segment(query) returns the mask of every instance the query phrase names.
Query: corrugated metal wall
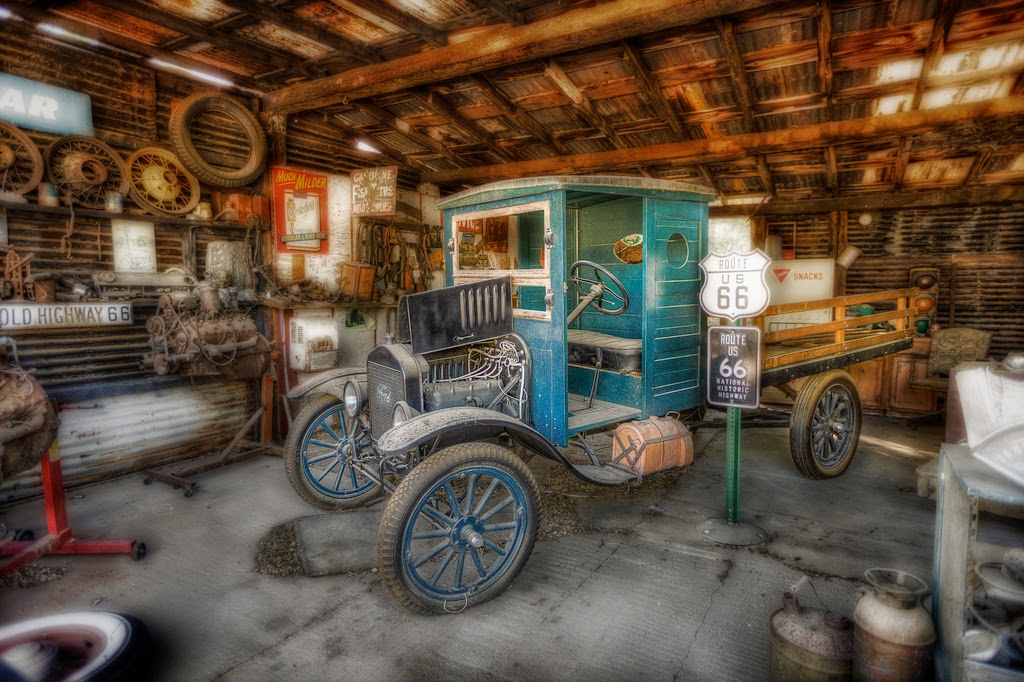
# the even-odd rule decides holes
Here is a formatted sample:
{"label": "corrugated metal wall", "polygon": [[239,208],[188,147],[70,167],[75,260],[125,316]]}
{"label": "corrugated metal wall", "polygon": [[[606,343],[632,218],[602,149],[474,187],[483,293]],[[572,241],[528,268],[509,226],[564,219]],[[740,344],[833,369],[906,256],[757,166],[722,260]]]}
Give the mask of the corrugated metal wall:
{"label": "corrugated metal wall", "polygon": [[[849,216],[847,241],[864,253],[847,273],[846,292],[852,294],[908,286],[910,267],[937,267],[940,271],[937,320],[944,325],[952,324],[976,327],[993,333],[992,354],[998,358],[1012,350],[1024,350],[1024,204],[982,207],[954,207],[873,212],[870,225],[860,225],[857,213]],[[793,227],[797,229],[796,258],[811,258],[829,255],[828,214],[796,217],[768,216],[768,233],[782,235],[785,248],[791,248]]]}
{"label": "corrugated metal wall", "polygon": [[[253,410],[245,382],[197,382],[139,394],[103,396],[73,404],[75,409],[65,409],[60,412],[61,425],[58,434],[64,480],[68,486],[90,482],[128,471],[161,465],[225,446]],[[41,494],[40,474],[36,470],[8,479],[0,488],[0,503]]]}

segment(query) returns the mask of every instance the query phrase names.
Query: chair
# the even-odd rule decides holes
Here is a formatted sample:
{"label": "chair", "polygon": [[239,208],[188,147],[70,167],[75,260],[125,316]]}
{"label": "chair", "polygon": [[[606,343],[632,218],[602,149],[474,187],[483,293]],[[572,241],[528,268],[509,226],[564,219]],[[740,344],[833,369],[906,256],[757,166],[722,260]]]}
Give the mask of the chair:
{"label": "chair", "polygon": [[[988,353],[993,333],[967,327],[952,327],[939,330],[933,333],[928,359],[928,372],[929,376],[908,381],[909,388],[931,391],[938,398],[943,398],[949,391],[949,372],[960,363],[984,360]],[[944,416],[945,404],[935,412],[911,418],[908,423],[915,424],[936,416]]]}

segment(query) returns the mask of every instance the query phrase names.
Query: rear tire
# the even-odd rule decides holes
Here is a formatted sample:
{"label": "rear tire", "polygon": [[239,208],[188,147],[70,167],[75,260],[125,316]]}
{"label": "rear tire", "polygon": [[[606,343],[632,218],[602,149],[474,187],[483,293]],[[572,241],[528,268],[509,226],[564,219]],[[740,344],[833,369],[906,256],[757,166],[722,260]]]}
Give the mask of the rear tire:
{"label": "rear tire", "polygon": [[342,402],[332,395],[322,395],[300,411],[293,422],[284,446],[284,460],[287,477],[294,490],[310,505],[328,511],[337,511],[357,508],[380,496],[380,485],[353,469],[350,462],[355,451],[365,453],[367,448],[371,448],[368,432],[358,422],[345,416]]}
{"label": "rear tire", "polygon": [[858,444],[862,420],[861,404],[856,386],[849,374],[841,370],[834,370],[808,378],[800,389],[790,418],[790,448],[795,465],[803,476],[810,479],[834,478],[844,473],[852,460]]}
{"label": "rear tire", "polygon": [[456,613],[494,598],[509,587],[530,556],[536,538],[539,496],[537,482],[525,464],[509,450],[493,444],[476,442],[451,446],[425,459],[399,485],[387,503],[378,534],[378,560],[383,581],[399,603],[413,611],[426,614]]}

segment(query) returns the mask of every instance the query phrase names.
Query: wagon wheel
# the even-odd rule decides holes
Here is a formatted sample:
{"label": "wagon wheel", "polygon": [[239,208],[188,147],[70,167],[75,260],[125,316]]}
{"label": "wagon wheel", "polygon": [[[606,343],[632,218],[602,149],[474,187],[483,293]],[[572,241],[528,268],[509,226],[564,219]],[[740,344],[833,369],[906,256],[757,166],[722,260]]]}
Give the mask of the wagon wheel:
{"label": "wagon wheel", "polygon": [[0,193],[10,193],[23,195],[35,188],[43,177],[43,162],[41,154],[30,138],[18,128],[0,120]]}
{"label": "wagon wheel", "polygon": [[171,151],[158,147],[145,147],[135,152],[127,161],[128,172],[130,183],[129,190],[132,200],[141,207],[157,214],[172,216],[185,214],[194,209],[200,199],[200,185],[198,179],[187,171]]}
{"label": "wagon wheel", "polygon": [[531,472],[519,458],[506,449],[490,443],[469,443],[450,447],[427,458],[400,483],[385,508],[378,537],[378,560],[383,580],[395,598],[409,610],[430,614],[457,612],[486,601],[507,589],[524,565],[532,551],[537,530],[538,486]]}
{"label": "wagon wheel", "polygon": [[862,419],[860,399],[855,384],[848,374],[839,369],[810,377],[802,386],[795,402],[790,422],[790,444],[791,454],[800,473],[807,478],[820,479],[837,477],[847,469],[857,448]]}
{"label": "wagon wheel", "polygon": [[346,417],[343,403],[330,395],[326,395],[307,405],[295,418],[284,446],[286,474],[293,488],[306,502],[318,508],[333,511],[358,507],[379,496],[381,487],[352,466],[353,459],[373,453],[368,434],[359,421]]}
{"label": "wagon wheel", "polygon": [[105,192],[116,191],[123,194],[128,190],[129,180],[126,166],[116,151],[106,144],[94,138],[83,136],[68,136],[55,141],[46,151],[44,155],[48,179],[57,187],[59,197],[70,196],[75,203],[88,208],[101,209],[105,204]]}

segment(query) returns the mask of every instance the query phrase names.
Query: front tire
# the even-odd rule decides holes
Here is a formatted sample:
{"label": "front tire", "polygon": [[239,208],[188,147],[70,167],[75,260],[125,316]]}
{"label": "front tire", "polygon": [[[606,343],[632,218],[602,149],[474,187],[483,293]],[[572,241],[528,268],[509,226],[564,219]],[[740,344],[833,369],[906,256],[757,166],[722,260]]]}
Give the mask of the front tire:
{"label": "front tire", "polygon": [[295,491],[310,505],[328,511],[346,510],[359,507],[379,496],[381,487],[374,481],[356,470],[351,461],[371,449],[368,433],[361,423],[345,416],[343,403],[332,395],[324,395],[316,399],[300,411],[293,422],[284,447],[284,462],[288,479]]}
{"label": "front tire", "polygon": [[403,480],[389,500],[381,522],[378,540],[378,558],[383,582],[403,607],[425,614],[455,613],[494,598],[510,586],[532,552],[536,535],[539,495],[536,480],[523,462],[509,450],[490,443],[468,443],[449,447],[427,458]]}
{"label": "front tire", "polygon": [[790,423],[790,442],[791,454],[798,470],[805,477],[811,479],[835,478],[846,471],[857,448],[862,420],[861,404],[855,384],[849,374],[838,369],[828,372],[810,377],[801,388],[793,408]]}

